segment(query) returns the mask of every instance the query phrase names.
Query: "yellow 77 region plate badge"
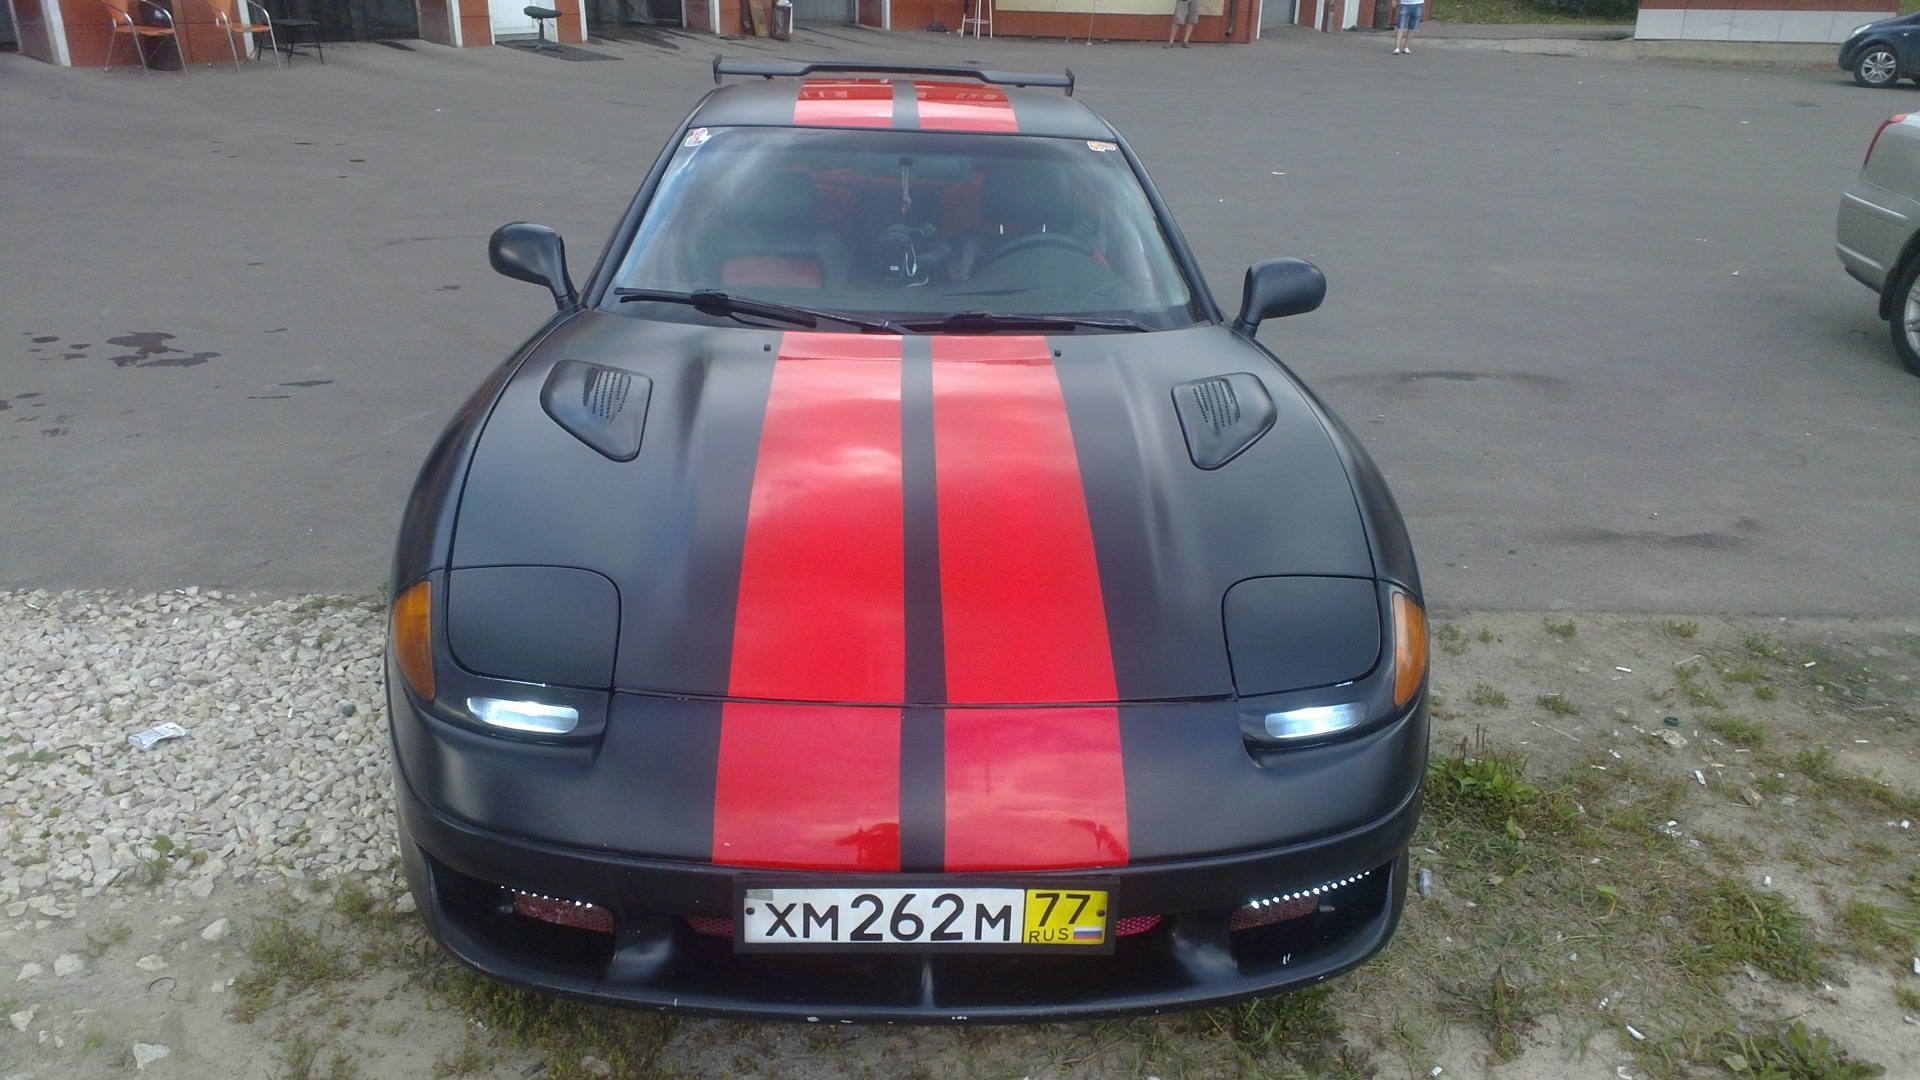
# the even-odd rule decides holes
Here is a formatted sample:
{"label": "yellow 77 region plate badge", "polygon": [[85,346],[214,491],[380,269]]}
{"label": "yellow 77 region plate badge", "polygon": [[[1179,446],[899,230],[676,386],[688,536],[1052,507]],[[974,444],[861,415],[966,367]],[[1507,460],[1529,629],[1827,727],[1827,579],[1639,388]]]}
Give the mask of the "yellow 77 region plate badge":
{"label": "yellow 77 region plate badge", "polygon": [[1108,894],[1103,890],[1056,889],[1029,889],[1025,891],[1025,915],[1022,942],[1029,945],[1104,946],[1108,938]]}

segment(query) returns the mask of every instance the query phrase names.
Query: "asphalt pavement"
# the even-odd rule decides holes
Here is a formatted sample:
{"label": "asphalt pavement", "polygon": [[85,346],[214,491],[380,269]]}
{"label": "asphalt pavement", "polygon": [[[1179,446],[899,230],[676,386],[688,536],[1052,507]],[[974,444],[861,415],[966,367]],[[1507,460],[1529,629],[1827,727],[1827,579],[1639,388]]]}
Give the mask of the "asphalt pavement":
{"label": "asphalt pavement", "polygon": [[412,475],[455,408],[552,309],[544,290],[492,274],[484,240],[502,221],[538,220],[566,234],[582,277],[662,142],[710,82],[715,49],[733,56],[871,58],[1077,72],[1080,97],[1116,122],[1144,159],[1229,310],[1248,262],[1282,254],[1315,259],[1332,283],[1320,312],[1262,326],[1261,337],[1323,394],[1382,462],[1409,520],[1434,604],[1447,607],[1906,616],[1920,603],[1920,384],[1894,360],[1870,293],[1843,275],[1831,247],[1836,202],[1880,120],[1915,104],[1912,90],[1863,91],[1834,68],[1659,62],[1433,47],[1394,57],[1384,36],[1284,30],[1250,46],[1163,51],[1157,44],[965,39],[813,27],[787,45],[667,32],[589,48],[613,60],[578,63],[507,48],[457,50],[420,43],[339,45],[286,71],[196,67],[186,76],[58,69],[12,54],[0,62],[0,587],[235,587],[277,592],[372,590],[381,580]]}

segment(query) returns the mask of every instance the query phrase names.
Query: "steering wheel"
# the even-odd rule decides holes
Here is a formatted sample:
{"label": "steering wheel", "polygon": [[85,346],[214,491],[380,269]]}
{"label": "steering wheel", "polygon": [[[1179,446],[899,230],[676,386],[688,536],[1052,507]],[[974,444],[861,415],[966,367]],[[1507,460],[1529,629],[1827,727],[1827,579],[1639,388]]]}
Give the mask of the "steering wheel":
{"label": "steering wheel", "polygon": [[1065,248],[1092,259],[1096,256],[1092,246],[1078,238],[1064,233],[1042,232],[1017,237],[981,261],[974,269],[975,275],[997,261],[1021,251],[1046,246]]}

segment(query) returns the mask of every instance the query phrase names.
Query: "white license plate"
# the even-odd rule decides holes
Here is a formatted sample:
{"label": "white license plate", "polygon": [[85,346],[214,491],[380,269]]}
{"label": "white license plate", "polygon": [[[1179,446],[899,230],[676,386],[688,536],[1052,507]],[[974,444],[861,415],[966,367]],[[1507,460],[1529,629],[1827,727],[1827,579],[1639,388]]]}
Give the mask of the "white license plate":
{"label": "white license plate", "polygon": [[816,888],[750,887],[743,889],[735,944],[744,949],[1011,950],[1034,949],[1103,952],[1111,949],[1110,891],[1105,888],[1048,885],[1026,888],[986,887],[919,888],[895,887],[824,887]]}

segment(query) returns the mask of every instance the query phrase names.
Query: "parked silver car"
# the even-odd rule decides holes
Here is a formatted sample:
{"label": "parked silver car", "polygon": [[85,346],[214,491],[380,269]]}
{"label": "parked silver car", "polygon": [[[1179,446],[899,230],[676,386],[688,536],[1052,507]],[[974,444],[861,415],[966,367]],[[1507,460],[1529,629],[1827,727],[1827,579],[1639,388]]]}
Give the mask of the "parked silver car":
{"label": "parked silver car", "polygon": [[1860,174],[1842,195],[1837,222],[1837,254],[1849,274],[1881,295],[1879,315],[1889,321],[1893,346],[1908,370],[1920,376],[1920,240],[1915,239],[1920,230],[1920,114],[1899,114],[1885,120],[1870,143]]}

